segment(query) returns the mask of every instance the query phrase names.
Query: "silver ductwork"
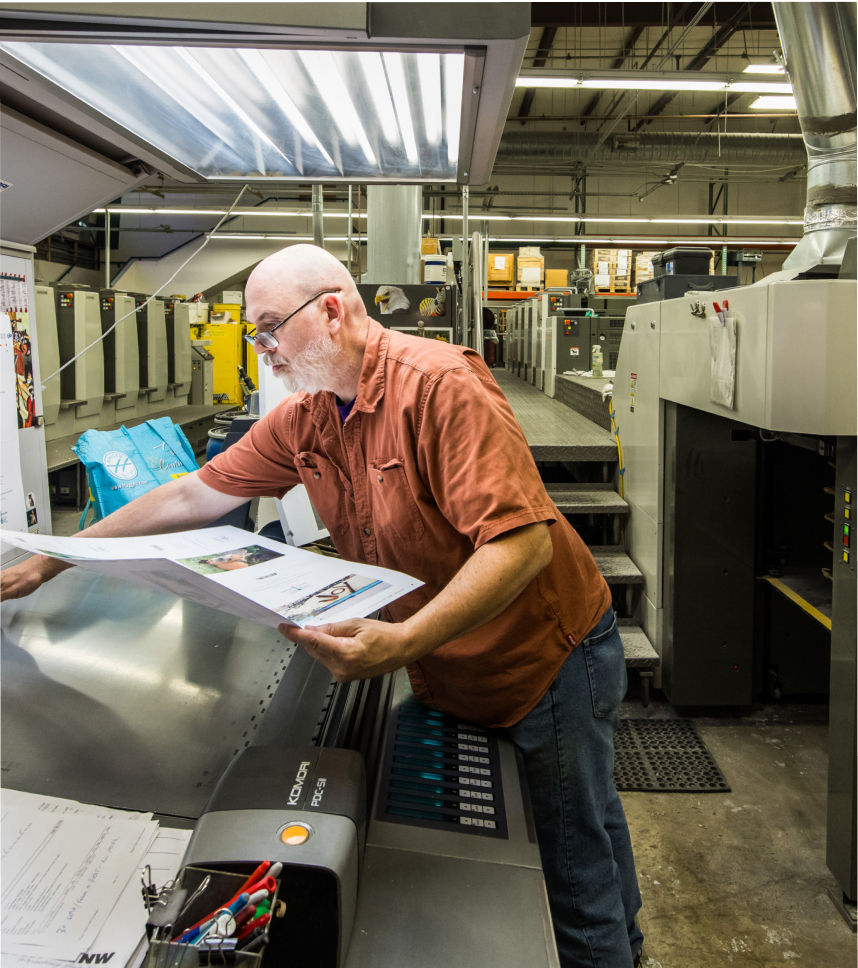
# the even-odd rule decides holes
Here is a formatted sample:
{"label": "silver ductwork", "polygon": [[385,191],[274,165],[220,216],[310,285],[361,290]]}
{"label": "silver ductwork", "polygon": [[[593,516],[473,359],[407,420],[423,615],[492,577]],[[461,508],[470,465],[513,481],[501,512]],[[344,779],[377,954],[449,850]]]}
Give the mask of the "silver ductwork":
{"label": "silver ductwork", "polygon": [[773,6],[786,65],[793,87],[808,160],[808,175],[804,238],[785,262],[785,268],[841,263],[847,239],[856,235],[858,212],[856,157],[858,142],[856,135],[856,4],[852,2],[775,2]]}
{"label": "silver ductwork", "polygon": [[[740,133],[722,134],[715,132],[642,132],[635,134],[617,134],[598,147],[590,162],[655,162],[671,165],[683,163],[726,164],[803,165],[807,160],[801,135]],[[551,132],[540,134],[525,132],[507,132],[501,141],[495,163],[496,168],[515,165],[536,165],[573,167],[587,157],[600,138],[597,132]]]}

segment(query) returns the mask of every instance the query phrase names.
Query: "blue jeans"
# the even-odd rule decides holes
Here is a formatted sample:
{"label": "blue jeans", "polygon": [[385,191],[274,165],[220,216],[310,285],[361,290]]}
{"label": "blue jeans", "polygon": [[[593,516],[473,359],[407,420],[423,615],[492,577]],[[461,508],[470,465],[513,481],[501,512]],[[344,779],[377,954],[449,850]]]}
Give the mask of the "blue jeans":
{"label": "blue jeans", "polygon": [[624,653],[613,610],[609,609],[587,638],[571,652],[546,695],[530,713],[507,732],[523,753],[559,955],[562,968],[630,968],[644,938],[635,919],[641,904],[630,837],[622,805],[612,779],[614,763],[614,735],[619,723],[619,707],[627,686]]}

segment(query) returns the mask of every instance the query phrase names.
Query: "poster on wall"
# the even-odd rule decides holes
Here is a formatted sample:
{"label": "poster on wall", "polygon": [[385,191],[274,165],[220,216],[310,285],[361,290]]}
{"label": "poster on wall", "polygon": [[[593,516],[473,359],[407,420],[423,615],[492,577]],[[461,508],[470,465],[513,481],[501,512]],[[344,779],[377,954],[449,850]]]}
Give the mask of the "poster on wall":
{"label": "poster on wall", "polygon": [[[23,532],[27,530],[26,506],[22,481],[18,435],[16,362],[15,351],[15,336],[9,315],[4,312],[0,316],[0,449],[2,456],[0,463],[0,526],[5,529]],[[1,550],[8,550],[4,543]]]}
{"label": "poster on wall", "polygon": [[422,324],[421,328],[432,327],[450,328],[455,332],[457,320],[456,288],[445,285],[392,285],[362,284],[357,287],[369,315],[388,329],[392,326],[412,328]]}
{"label": "poster on wall", "polygon": [[27,279],[25,275],[5,271],[0,273],[0,313],[5,314],[11,328],[13,343],[17,423],[19,429],[37,426],[34,383],[32,339],[31,335]]}

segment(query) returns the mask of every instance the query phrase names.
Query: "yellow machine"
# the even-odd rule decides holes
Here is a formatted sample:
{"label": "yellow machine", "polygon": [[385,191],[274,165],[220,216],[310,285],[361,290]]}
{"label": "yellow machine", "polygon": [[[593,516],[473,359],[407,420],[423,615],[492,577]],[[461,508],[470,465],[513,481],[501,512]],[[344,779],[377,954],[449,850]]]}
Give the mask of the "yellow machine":
{"label": "yellow machine", "polygon": [[201,338],[212,340],[208,349],[214,358],[213,365],[213,395],[216,403],[243,404],[244,397],[239,380],[238,367],[242,366],[253,383],[258,387],[258,357],[242,337],[254,328],[246,323],[209,323],[204,329]]}

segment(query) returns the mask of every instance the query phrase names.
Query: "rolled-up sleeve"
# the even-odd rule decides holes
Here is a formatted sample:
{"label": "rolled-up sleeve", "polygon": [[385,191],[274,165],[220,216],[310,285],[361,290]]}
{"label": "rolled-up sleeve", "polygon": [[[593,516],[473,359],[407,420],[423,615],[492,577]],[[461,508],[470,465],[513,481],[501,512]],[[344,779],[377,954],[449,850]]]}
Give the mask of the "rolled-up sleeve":
{"label": "rolled-up sleeve", "polygon": [[487,369],[483,375],[468,364],[449,369],[427,386],[422,405],[418,438],[418,458],[420,470],[441,511],[456,530],[470,538],[476,548],[505,532],[528,524],[555,521],[557,512],[546,492],[523,434],[505,397]]}
{"label": "rolled-up sleeve", "polygon": [[293,487],[301,483],[294,461],[294,454],[289,441],[292,420],[291,401],[285,400],[267,415],[256,422],[248,433],[226,450],[215,456],[200,469],[199,476],[204,483],[222,493],[245,497],[267,496],[281,498]]}

